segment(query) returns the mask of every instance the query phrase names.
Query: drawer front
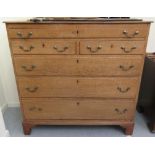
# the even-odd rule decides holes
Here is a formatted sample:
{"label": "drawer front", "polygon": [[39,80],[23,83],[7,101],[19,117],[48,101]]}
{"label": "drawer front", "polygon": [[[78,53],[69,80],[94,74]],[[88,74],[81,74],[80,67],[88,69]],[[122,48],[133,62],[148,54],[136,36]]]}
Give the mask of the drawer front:
{"label": "drawer front", "polygon": [[90,99],[74,99],[46,98],[32,98],[30,99],[22,99],[21,101],[23,106],[25,118],[28,119],[109,119],[116,119],[114,120],[120,119],[124,120],[128,119],[128,120],[134,118],[134,114],[135,106],[133,102],[134,101],[120,100],[110,100]]}
{"label": "drawer front", "polygon": [[100,37],[109,38],[109,37],[116,38],[132,39],[137,38],[143,38],[147,37],[148,29],[148,25],[146,24],[82,24],[78,26],[79,30],[79,32],[78,37],[85,38],[102,38]]}
{"label": "drawer front", "polygon": [[136,76],[140,75],[142,71],[143,57],[141,56],[92,56],[94,57],[88,56],[36,56],[15,56],[14,59],[16,71],[17,75],[55,75],[59,76],[63,75],[70,76],[119,76]]}
{"label": "drawer front", "polygon": [[22,27],[22,25],[17,25],[18,26],[16,29],[16,26],[13,28],[9,28],[8,30],[8,34],[10,38],[28,39],[33,38],[68,38],[66,37],[72,38],[77,37],[77,30],[76,25],[68,24],[54,24],[50,25],[29,25]]}
{"label": "drawer front", "polygon": [[85,41],[80,41],[80,54],[125,54],[144,54],[145,50],[145,45],[146,47],[145,41],[112,41],[96,40],[83,40]]}
{"label": "drawer front", "polygon": [[66,37],[73,38],[77,37],[82,38],[89,38],[87,37],[94,38],[101,38],[99,37],[108,38],[110,37],[115,38],[133,39],[136,38],[143,38],[147,37],[149,26],[148,24],[74,24],[59,24],[37,25],[36,24],[32,25],[24,25],[23,27],[21,23],[20,25],[16,25],[10,28],[8,28],[8,33],[10,38],[22,38],[20,39],[27,38],[25,39],[34,38],[68,38]]}
{"label": "drawer front", "polygon": [[55,55],[62,54],[75,54],[76,52],[76,41],[66,40],[59,40],[51,39],[53,40],[45,39],[27,39],[29,40],[21,39],[23,40],[17,39],[12,39],[11,41],[11,45],[13,53],[14,54],[57,54]]}
{"label": "drawer front", "polygon": [[135,98],[137,93],[139,81],[139,78],[84,78],[76,77],[78,78],[68,77],[30,77],[32,78],[24,77],[19,77],[21,78],[17,78],[19,85],[19,92],[22,98],[23,97],[94,97],[115,98]]}

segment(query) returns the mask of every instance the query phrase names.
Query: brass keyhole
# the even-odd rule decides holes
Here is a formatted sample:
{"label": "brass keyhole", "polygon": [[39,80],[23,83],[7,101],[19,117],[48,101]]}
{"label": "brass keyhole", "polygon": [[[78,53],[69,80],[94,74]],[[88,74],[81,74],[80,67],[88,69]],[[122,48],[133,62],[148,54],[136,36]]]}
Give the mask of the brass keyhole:
{"label": "brass keyhole", "polygon": [[80,104],[79,102],[76,103],[78,107]]}
{"label": "brass keyhole", "polygon": [[42,45],[43,49],[45,46],[44,42]]}
{"label": "brass keyhole", "polygon": [[77,58],[77,63],[79,63],[79,60]]}
{"label": "brass keyhole", "polygon": [[111,44],[111,48],[115,47],[113,46],[115,45]]}

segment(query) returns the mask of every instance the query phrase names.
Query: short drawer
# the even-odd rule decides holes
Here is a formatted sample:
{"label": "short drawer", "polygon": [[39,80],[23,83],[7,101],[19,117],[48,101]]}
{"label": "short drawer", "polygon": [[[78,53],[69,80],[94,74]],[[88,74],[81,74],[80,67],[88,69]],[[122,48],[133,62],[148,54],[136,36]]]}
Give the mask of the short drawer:
{"label": "short drawer", "polygon": [[123,55],[132,54],[144,54],[146,45],[145,41],[112,41],[96,40],[92,39],[94,40],[86,40],[80,41],[80,54],[95,54],[93,55],[102,54],[125,54]]}
{"label": "short drawer", "polygon": [[9,38],[27,39],[34,38],[67,38],[73,38],[77,37],[77,30],[76,25],[68,24],[45,24],[47,25],[41,24],[31,24],[27,25],[17,24],[18,25],[13,27],[15,28],[8,28],[8,32]]}
{"label": "short drawer", "polygon": [[130,56],[132,55],[126,56],[107,56],[109,55],[103,56],[64,56],[39,56],[33,55],[23,56],[19,55],[21,56],[14,56],[14,60],[16,73],[20,76],[25,75],[42,75],[73,76],[125,76],[137,76],[141,75],[143,64],[143,56]]}
{"label": "short drawer", "polygon": [[27,39],[29,40],[21,39],[23,40],[17,39],[12,39],[11,42],[11,46],[13,54],[54,54],[58,55],[63,54],[75,54],[76,52],[77,45],[76,41],[69,40],[65,39],[66,40],[46,39]]}
{"label": "short drawer", "polygon": [[93,97],[114,98],[135,98],[138,90],[139,80],[139,78],[96,78],[68,77],[30,77],[32,78],[26,77],[18,77],[17,80],[19,84],[19,92],[22,98],[23,97]]}
{"label": "short drawer", "polygon": [[131,39],[138,38],[143,38],[147,37],[148,31],[148,24],[80,24],[82,25],[78,25],[79,32],[78,37],[83,38],[117,38]]}
{"label": "short drawer", "polygon": [[24,115],[26,119],[99,119],[108,119],[108,120],[112,119],[117,120],[117,119],[126,120],[132,120],[134,117],[135,106],[133,101],[127,100],[111,100],[91,99],[73,99],[49,98],[32,98],[28,99],[24,98],[21,100],[24,111]]}

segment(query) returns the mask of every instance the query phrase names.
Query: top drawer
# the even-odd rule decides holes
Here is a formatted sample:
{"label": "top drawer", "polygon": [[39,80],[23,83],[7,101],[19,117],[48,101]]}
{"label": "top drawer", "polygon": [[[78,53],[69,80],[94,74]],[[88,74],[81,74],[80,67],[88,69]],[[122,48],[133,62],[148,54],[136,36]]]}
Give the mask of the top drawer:
{"label": "top drawer", "polygon": [[19,39],[30,38],[115,38],[130,39],[143,38],[147,37],[149,26],[148,24],[108,24],[102,23],[104,24],[11,24],[7,25],[9,37],[12,38],[21,38]]}
{"label": "top drawer", "polygon": [[19,24],[16,26],[14,26],[8,29],[8,34],[10,38],[28,39],[31,38],[73,38],[77,37],[77,30],[76,25],[67,24],[63,24],[43,25],[29,25],[29,24],[24,26]]}
{"label": "top drawer", "polygon": [[81,38],[108,38],[112,37],[113,38],[123,38],[130,39],[139,38],[143,38],[147,37],[148,31],[148,25],[146,24],[86,24],[82,25],[79,25],[79,32],[78,36]]}

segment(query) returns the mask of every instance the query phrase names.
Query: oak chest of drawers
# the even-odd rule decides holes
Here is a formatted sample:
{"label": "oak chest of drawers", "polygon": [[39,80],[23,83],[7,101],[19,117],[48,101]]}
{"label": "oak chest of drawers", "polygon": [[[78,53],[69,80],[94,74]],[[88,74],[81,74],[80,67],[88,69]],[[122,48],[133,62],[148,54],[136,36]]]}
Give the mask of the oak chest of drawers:
{"label": "oak chest of drawers", "polygon": [[133,130],[135,110],[139,89],[143,67],[146,46],[150,22],[138,21],[105,21],[60,21],[36,23],[30,22],[6,22],[7,29],[16,78],[23,117],[23,128],[25,134],[30,134],[31,128],[36,125],[118,125],[124,128],[126,134],[132,134]]}

